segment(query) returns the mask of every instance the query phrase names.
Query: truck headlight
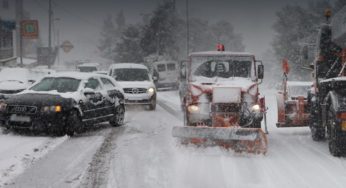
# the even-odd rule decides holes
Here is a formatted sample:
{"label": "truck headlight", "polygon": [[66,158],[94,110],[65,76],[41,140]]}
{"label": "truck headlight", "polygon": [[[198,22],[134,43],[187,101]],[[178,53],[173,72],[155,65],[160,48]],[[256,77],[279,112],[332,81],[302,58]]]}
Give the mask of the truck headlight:
{"label": "truck headlight", "polygon": [[256,112],[260,112],[261,108],[260,109],[260,105],[256,104],[257,105],[252,106],[251,110],[252,108],[252,111]]}
{"label": "truck headlight", "polygon": [[0,102],[0,111],[3,112],[6,110],[7,104],[4,102]]}
{"label": "truck headlight", "polygon": [[191,106],[187,106],[189,107],[187,108],[190,113],[198,112],[199,110],[199,106],[195,105],[189,105]]}
{"label": "truck headlight", "polygon": [[146,91],[151,95],[155,93],[155,89],[154,88],[150,88]]}

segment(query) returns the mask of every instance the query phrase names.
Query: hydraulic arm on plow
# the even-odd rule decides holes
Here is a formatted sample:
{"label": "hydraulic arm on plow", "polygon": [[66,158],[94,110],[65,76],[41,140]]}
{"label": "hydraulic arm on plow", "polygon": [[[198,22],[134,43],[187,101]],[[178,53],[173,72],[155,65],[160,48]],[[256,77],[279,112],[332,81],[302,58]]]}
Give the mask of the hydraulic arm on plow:
{"label": "hydraulic arm on plow", "polygon": [[182,103],[185,119],[184,117],[185,126],[173,127],[172,135],[181,139],[183,143],[205,146],[212,146],[217,145],[240,152],[244,151],[252,153],[266,153],[267,149],[267,138],[261,128],[261,122],[264,117],[266,112],[265,101],[264,97],[259,97],[259,92],[258,85],[263,77],[263,67],[262,62],[256,61],[253,55],[248,53],[242,53],[226,52],[221,50],[210,52],[199,52],[190,54],[189,59],[185,66],[187,75],[183,75],[183,81],[186,82],[186,88],[182,93]]}

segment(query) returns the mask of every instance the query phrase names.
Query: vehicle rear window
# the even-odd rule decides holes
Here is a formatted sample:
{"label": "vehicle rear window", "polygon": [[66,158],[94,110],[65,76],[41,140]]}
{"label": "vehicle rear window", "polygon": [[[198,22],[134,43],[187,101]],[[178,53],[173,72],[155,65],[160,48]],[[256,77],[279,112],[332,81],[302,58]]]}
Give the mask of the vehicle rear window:
{"label": "vehicle rear window", "polygon": [[170,71],[175,71],[176,69],[176,65],[172,63],[171,64],[167,64],[167,70]]}
{"label": "vehicle rear window", "polygon": [[165,64],[158,64],[157,66],[158,72],[162,72],[166,71],[166,67]]}
{"label": "vehicle rear window", "polygon": [[36,84],[29,90],[38,91],[51,91],[55,90],[60,93],[70,92],[74,92],[77,91],[78,88],[80,83],[80,80],[72,78],[58,77],[60,78],[49,77],[47,77],[43,79],[38,83]]}

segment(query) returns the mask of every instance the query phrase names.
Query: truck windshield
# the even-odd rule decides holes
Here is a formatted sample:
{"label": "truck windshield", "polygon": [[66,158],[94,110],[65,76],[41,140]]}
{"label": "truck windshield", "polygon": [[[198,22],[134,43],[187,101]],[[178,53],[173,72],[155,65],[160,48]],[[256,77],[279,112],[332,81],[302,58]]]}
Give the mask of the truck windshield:
{"label": "truck windshield", "polygon": [[116,81],[149,81],[149,77],[148,72],[146,69],[125,68],[123,69],[115,69],[112,76],[114,77]]}
{"label": "truck windshield", "polygon": [[247,78],[251,78],[252,72],[252,67],[253,61],[251,57],[237,57],[223,56],[221,57],[193,57],[191,67],[191,77],[193,80],[197,77],[214,78],[218,77],[221,78],[240,77]]}
{"label": "truck windshield", "polygon": [[30,90],[37,91],[51,91],[55,90],[60,93],[73,92],[77,91],[80,83],[80,80],[72,78],[68,78],[62,77],[58,78],[48,77],[43,79],[38,83],[34,85],[34,86],[30,88]]}

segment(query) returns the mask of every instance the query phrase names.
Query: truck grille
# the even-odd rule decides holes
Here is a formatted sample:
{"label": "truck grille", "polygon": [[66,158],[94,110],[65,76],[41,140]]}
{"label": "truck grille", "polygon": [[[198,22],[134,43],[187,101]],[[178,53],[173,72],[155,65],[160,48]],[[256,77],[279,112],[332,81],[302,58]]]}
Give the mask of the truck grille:
{"label": "truck grille", "polygon": [[35,114],[37,111],[37,107],[33,106],[17,105],[10,105],[8,106],[7,107],[7,112],[13,114]]}
{"label": "truck grille", "polygon": [[147,91],[147,89],[145,88],[124,88],[124,92],[130,94],[140,94],[148,92]]}

